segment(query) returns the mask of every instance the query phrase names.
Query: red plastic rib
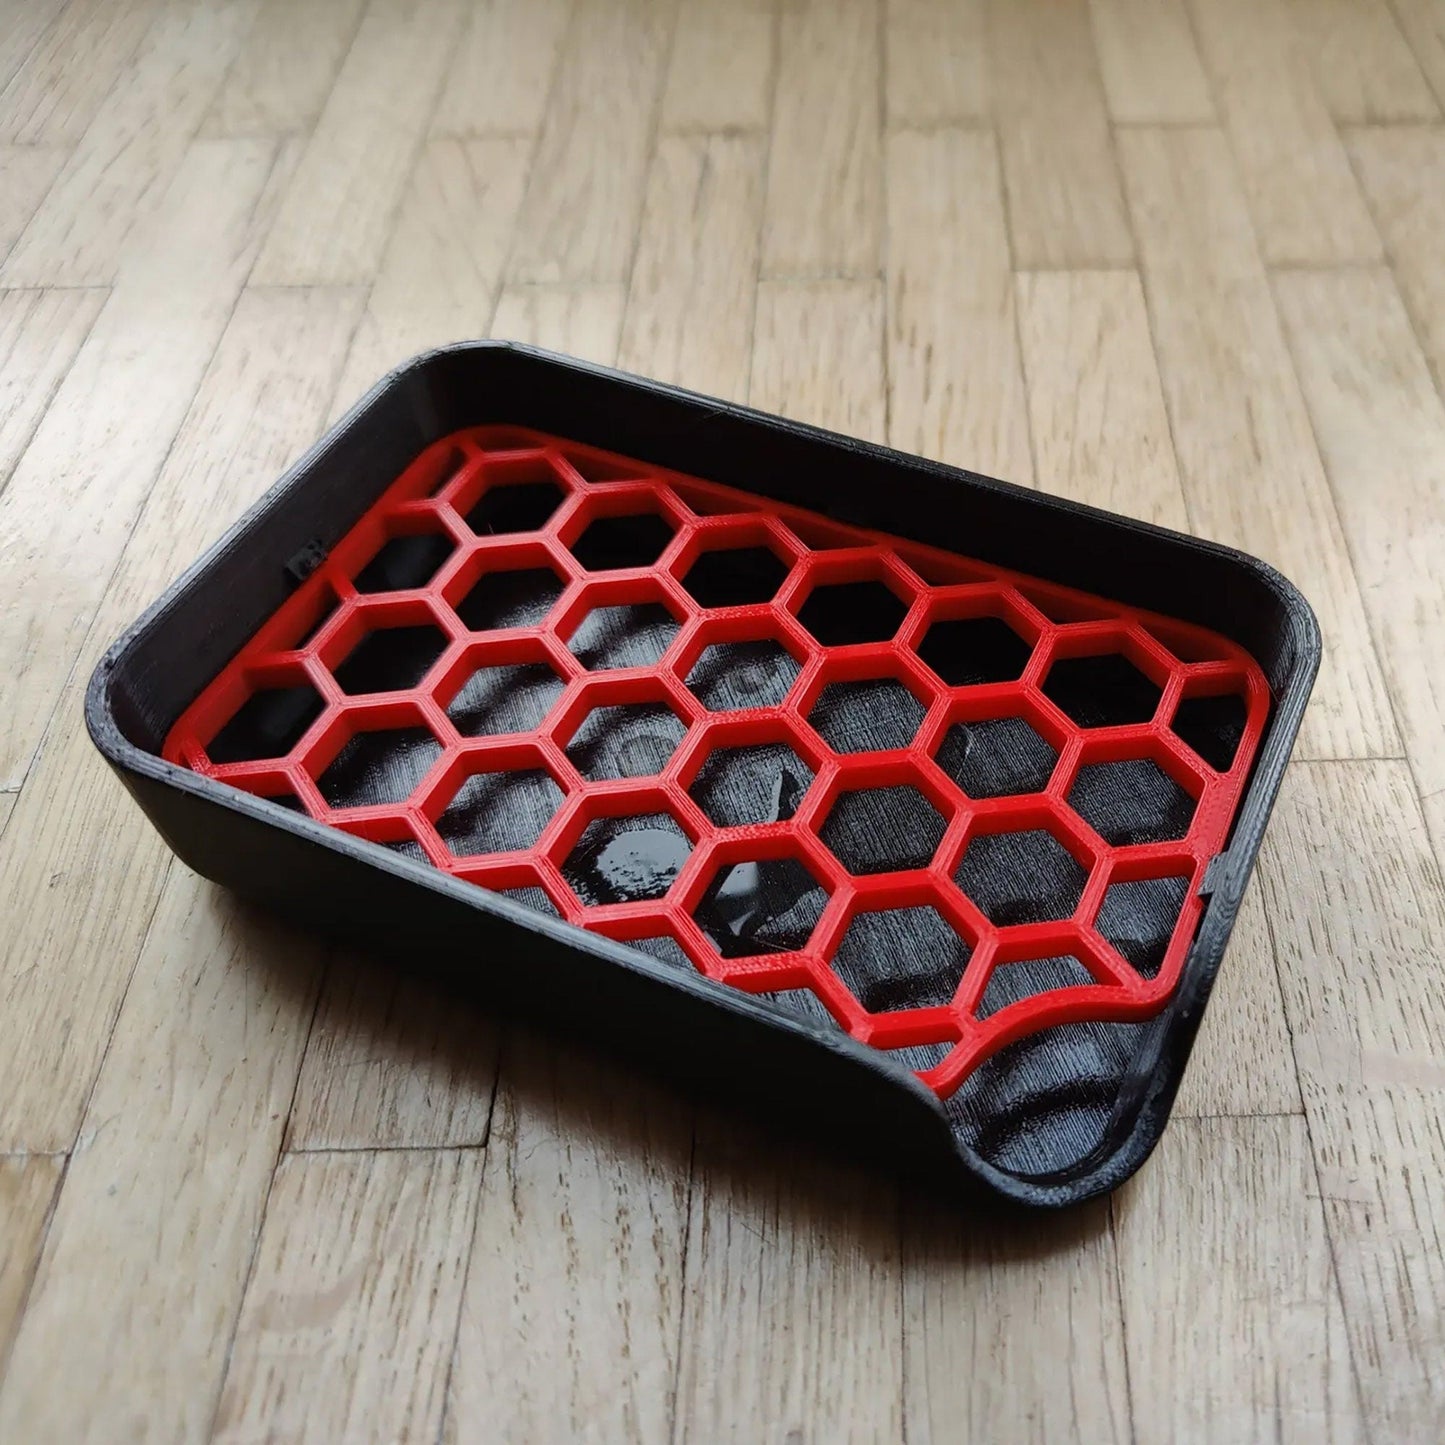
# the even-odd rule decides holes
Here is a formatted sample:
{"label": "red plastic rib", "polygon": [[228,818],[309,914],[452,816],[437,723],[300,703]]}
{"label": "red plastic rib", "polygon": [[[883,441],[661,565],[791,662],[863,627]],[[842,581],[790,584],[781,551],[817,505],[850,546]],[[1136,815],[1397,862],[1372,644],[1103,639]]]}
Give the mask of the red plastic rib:
{"label": "red plastic rib", "polygon": [[[1270,696],[1261,669],[1234,643],[1197,627],[539,433],[486,426],[437,441],[408,468],[180,718],[165,743],[164,757],[235,787],[278,800],[359,837],[421,853],[440,870],[492,890],[540,889],[563,919],[621,941],[671,938],[702,974],[756,994],[807,988],[854,1038],[885,1050],[926,1050],[920,1077],[944,1098],[1000,1047],[1053,1025],[1091,1020],[1138,1020],[1159,1012],[1174,990],[1203,905],[1198,892],[1207,863],[1223,846],[1269,712]],[[864,913],[929,906],[967,946],[951,1002],[870,1013],[832,965],[846,931]],[[1045,831],[1088,876],[1072,914],[1048,922],[996,923],[955,882],[971,844],[990,835]],[[826,904],[803,947],[750,954],[732,939],[726,957],[696,913],[731,866],[792,858],[826,890]],[[661,895],[588,907],[569,885],[563,868],[591,821],[637,814],[670,814],[691,844]],[[878,788],[913,788],[933,807],[941,836],[926,864],[903,871],[850,872],[824,842],[826,820],[843,795]],[[1152,762],[1194,805],[1177,839],[1110,845],[1068,802],[1081,769],[1097,763]],[[717,827],[689,791],[713,751],[772,743],[787,744],[814,776],[786,819]],[[511,851],[455,856],[437,824],[463,784],[484,773],[527,773],[559,804],[540,835]],[[1058,757],[1041,791],[971,799],[938,760],[951,727],[1021,718]],[[597,707],[656,703],[675,713],[682,741],[656,775],[588,780],[569,754],[569,743]],[[827,685],[890,678],[911,693],[923,718],[910,743],[891,751],[836,752],[807,721]],[[317,783],[348,741],[366,732],[424,728],[436,742],[435,759],[390,802],[333,808]],[[556,674],[561,691],[531,731],[463,737],[447,709],[479,668],[536,664]],[[1048,673],[1062,660],[1120,656],[1154,685],[1159,700],[1148,720],[1081,726],[1048,696]],[[774,641],[796,662],[796,678],[781,703],[713,713],[687,682],[710,644]],[[678,629],[654,666],[590,671],[568,645],[595,608],[649,603],[665,608]],[[1184,898],[1164,956],[1142,973],[1105,936],[1098,914],[1112,885],[1172,879]],[[256,693],[310,687],[304,730],[283,757],[217,762],[207,748]],[[397,627],[435,628],[438,655],[414,686],[380,693],[345,692],[335,673],[368,635]],[[1001,680],[951,685],[928,665],[927,633],[938,623],[991,617],[1021,641]],[[823,588],[868,580],[888,589],[900,620],[887,640],[826,645],[809,631],[807,601]],[[533,624],[472,633],[457,610],[483,576],[536,568],[556,574],[556,602]],[[707,608],[685,586],[703,553],[748,548],[773,554],[778,585],[765,600]],[[617,567],[615,554],[585,567],[573,549],[597,520],[651,514],[661,553],[644,565]],[[1235,699],[1243,725],[1232,755],[1206,762],[1172,727],[1182,702]],[[439,566],[426,584],[406,591],[359,591],[357,581],[389,541],[431,536]],[[995,969],[1061,955],[1079,961],[1090,976],[989,1010],[979,1007]]]}

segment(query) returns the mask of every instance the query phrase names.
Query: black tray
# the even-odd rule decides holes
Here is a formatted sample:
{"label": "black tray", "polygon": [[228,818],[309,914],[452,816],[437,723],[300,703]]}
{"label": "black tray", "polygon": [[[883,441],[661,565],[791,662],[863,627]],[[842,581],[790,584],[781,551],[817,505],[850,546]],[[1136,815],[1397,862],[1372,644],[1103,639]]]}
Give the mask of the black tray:
{"label": "black tray", "polygon": [[[875,1155],[946,1188],[989,1191],[1019,1203],[1056,1207],[1108,1191],[1141,1165],[1166,1121],[1320,661],[1319,628],[1300,593],[1265,564],[1223,547],[678,390],[518,346],[479,342],[424,355],[386,378],[108,651],[92,678],[85,707],[91,736],[176,853],[203,875],[306,923],[385,951],[401,964],[612,1047],[730,1100],[757,1104],[854,1155]],[[899,1061],[832,1028],[456,877],[160,757],[175,722],[323,558],[427,447],[454,432],[489,424],[532,429],[820,514],[819,520],[876,530],[1214,631],[1245,650],[1262,671],[1271,695],[1269,715],[1226,841],[1198,888],[1205,902],[1176,986],[1164,1009],[1148,1019],[1067,1023],[1011,1044],[982,1064],[945,1104]]]}

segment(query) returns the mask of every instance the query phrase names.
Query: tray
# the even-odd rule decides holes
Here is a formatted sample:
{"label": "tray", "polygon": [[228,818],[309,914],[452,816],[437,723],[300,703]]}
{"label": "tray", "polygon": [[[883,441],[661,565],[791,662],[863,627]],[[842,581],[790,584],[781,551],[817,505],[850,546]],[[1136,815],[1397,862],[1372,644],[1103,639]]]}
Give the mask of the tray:
{"label": "tray", "polygon": [[1214,546],[744,410],[518,347],[481,343],[424,356],[388,378],[105,657],[87,695],[92,735],[178,853],[206,875],[302,918],[803,1124],[854,1152],[885,1155],[927,1178],[1034,1204],[1066,1204],[1112,1187],[1142,1162],[1166,1119],[1319,660],[1319,633],[1300,595],[1262,563]]}

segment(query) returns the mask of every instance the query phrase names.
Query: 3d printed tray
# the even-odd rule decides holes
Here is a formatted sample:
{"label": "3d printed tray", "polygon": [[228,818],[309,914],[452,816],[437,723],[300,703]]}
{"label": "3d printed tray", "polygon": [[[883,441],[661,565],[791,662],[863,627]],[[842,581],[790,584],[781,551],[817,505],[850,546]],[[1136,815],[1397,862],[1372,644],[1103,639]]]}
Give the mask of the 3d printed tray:
{"label": "3d printed tray", "polygon": [[[246,599],[252,630],[167,728],[162,753],[223,796],[239,789],[346,834],[351,854],[387,868],[386,854],[349,844],[359,838],[460,880],[478,900],[554,933],[558,918],[648,954],[635,964],[664,978],[720,981],[770,1010],[777,1026],[866,1059],[848,1038],[915,1072],[937,1096],[965,1163],[1004,1191],[1043,1202],[1081,1196],[1114,1182],[1103,1164],[1152,1084],[1166,1107],[1186,1050],[1160,1050],[1200,952],[1200,929],[1264,743],[1284,706],[1252,651],[1175,603],[1172,616],[1009,566],[861,526],[775,498],[786,459],[749,472],[749,491],[601,448],[602,426],[536,429],[480,392],[468,404],[503,420],[433,431],[380,490],[375,467],[301,547],[252,559],[291,580],[271,607]],[[531,356],[481,347],[423,361],[389,390],[463,355],[564,369],[573,386],[627,383]],[[825,474],[792,473],[790,491],[836,503]],[[735,411],[731,418],[842,450],[842,443]],[[1295,650],[1294,720],[1312,672],[1309,646]],[[325,452],[303,465],[292,488],[319,471],[346,487]],[[848,447],[874,460],[885,493],[900,459]],[[381,391],[341,431],[353,436],[387,400]],[[529,971],[515,949],[474,969]],[[1229,558],[1239,575],[1282,586],[1259,565]],[[1183,538],[1167,540],[1194,555],[1228,556]],[[950,498],[967,537],[968,491]],[[1288,591],[1275,611],[1309,620]],[[650,996],[628,1029],[646,1034]],[[1065,519],[1090,515],[1033,497]]]}

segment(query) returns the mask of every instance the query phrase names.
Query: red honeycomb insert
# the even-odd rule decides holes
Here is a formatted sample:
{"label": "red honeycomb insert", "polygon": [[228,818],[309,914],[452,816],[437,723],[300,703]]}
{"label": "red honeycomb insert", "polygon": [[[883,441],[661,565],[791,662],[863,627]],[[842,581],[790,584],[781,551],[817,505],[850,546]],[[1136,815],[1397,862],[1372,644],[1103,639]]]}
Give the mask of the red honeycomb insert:
{"label": "red honeycomb insert", "polygon": [[179,719],[164,745],[165,758],[364,838],[815,1019],[907,1061],[944,1098],[1000,1047],[1059,1023],[1148,1018],[1171,997],[1200,916],[1203,870],[1223,846],[1270,709],[1267,681],[1247,653],[1204,629],[543,434],[485,426],[435,442],[407,469]]}

